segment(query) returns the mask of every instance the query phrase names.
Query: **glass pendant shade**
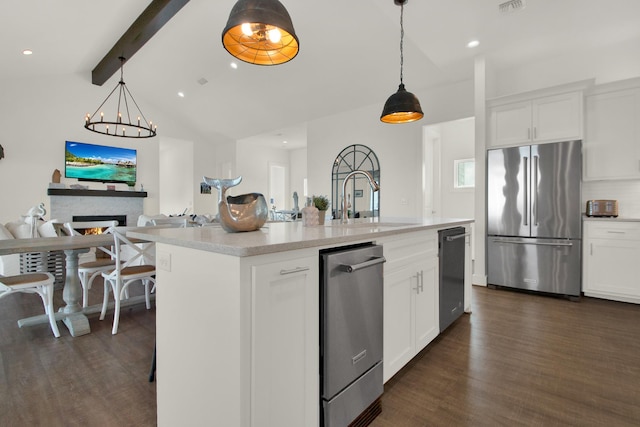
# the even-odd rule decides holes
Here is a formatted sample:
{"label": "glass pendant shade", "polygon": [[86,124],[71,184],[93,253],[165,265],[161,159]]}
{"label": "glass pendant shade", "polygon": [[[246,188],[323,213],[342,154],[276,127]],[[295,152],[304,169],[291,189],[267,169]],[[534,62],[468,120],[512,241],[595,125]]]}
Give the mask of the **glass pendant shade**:
{"label": "glass pendant shade", "polygon": [[277,0],[239,0],[231,10],[228,21],[222,33],[222,41],[225,48],[230,54],[242,61],[259,65],[278,65],[289,61],[297,55],[299,50],[299,41],[297,37],[289,14],[285,7]]}
{"label": "glass pendant shade", "polygon": [[399,85],[398,91],[390,96],[385,103],[380,119],[382,122],[396,124],[412,122],[420,119],[424,116],[419,101],[416,96],[406,90],[404,84]]}

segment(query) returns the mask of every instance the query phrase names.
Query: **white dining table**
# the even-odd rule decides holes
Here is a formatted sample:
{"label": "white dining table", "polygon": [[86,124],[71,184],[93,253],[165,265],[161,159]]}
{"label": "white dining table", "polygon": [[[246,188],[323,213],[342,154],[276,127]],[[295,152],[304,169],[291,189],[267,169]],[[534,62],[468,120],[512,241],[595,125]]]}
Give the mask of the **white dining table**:
{"label": "white dining table", "polygon": [[[109,246],[113,244],[113,236],[109,234],[99,234],[97,235],[72,236],[0,240],[0,255],[54,251],[64,251],[66,264],[66,277],[63,289],[63,299],[66,304],[55,313],[56,320],[62,320],[72,336],[75,337],[87,334],[91,332],[86,314],[94,313],[100,311],[101,304],[82,309],[82,290],[78,274],[78,265],[79,255],[89,251],[92,247]],[[18,326],[29,326],[48,322],[48,317],[44,314],[19,320]],[[136,300],[129,303],[138,303]]]}

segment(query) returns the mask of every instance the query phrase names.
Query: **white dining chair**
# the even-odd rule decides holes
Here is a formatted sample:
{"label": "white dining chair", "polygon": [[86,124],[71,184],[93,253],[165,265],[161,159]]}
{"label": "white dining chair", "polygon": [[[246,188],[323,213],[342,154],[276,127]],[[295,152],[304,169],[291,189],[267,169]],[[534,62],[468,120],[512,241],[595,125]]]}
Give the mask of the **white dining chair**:
{"label": "white dining chair", "polygon": [[[82,304],[83,308],[88,307],[88,296],[94,280],[104,272],[113,270],[115,265],[115,254],[111,247],[97,247],[95,255],[104,254],[107,256],[96,256],[95,260],[82,262],[78,266],[78,272],[79,278],[82,288]],[[64,231],[71,236],[77,236],[82,235],[76,230],[85,229],[101,229],[103,233],[108,233],[110,228],[118,225],[118,220],[108,220],[106,221],[68,222],[63,224]]]}
{"label": "white dining chair", "polygon": [[181,216],[177,217],[158,218],[150,220],[153,226],[161,226],[177,228],[184,228],[188,226],[188,222],[189,218],[186,216]]}
{"label": "white dining chair", "polygon": [[50,326],[55,337],[60,337],[60,333],[58,329],[54,315],[53,302],[54,283],[55,278],[51,273],[45,272],[39,272],[37,273],[28,273],[11,276],[0,276],[0,299],[8,295],[18,293],[38,294],[41,298],[44,306],[45,314],[48,314]]}
{"label": "white dining chair", "polygon": [[[128,287],[133,283],[140,281],[144,287],[146,308],[150,310],[150,295],[155,289],[155,265],[150,263],[155,257],[155,243],[137,244],[125,236],[127,231],[138,227],[113,227],[108,230],[114,237],[115,268],[111,271],[102,273],[105,287],[102,310],[99,320],[105,319],[109,297],[109,290],[114,294],[114,316],[112,334],[117,334],[118,328],[121,302],[124,298],[128,298]],[[127,251],[127,260],[123,259],[123,251],[126,247]],[[151,282],[154,287],[150,289]]]}

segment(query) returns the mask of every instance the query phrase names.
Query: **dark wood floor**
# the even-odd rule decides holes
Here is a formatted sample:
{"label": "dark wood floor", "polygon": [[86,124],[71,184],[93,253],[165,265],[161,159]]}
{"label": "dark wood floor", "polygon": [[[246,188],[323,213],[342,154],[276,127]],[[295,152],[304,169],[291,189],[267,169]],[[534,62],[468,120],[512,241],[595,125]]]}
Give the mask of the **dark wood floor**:
{"label": "dark wood floor", "polygon": [[[474,287],[472,313],[461,318],[431,344],[385,386],[382,414],[373,422],[372,427],[527,425],[532,426],[640,426],[640,306],[586,298],[579,303],[548,297]],[[154,340],[155,312],[140,306],[123,310],[118,335],[110,335],[111,319],[102,323],[95,317],[90,318],[92,334],[72,339],[64,326],[60,325],[62,337],[55,340],[47,325],[17,329],[15,319],[42,311],[38,297],[18,295],[0,301],[0,426],[152,426],[156,424],[155,384],[147,381]]]}
{"label": "dark wood floor", "polygon": [[640,426],[640,306],[588,298],[577,303],[562,299],[502,290],[474,287],[472,314],[463,316],[433,342],[385,386],[382,414],[373,422],[372,427],[467,426]]}

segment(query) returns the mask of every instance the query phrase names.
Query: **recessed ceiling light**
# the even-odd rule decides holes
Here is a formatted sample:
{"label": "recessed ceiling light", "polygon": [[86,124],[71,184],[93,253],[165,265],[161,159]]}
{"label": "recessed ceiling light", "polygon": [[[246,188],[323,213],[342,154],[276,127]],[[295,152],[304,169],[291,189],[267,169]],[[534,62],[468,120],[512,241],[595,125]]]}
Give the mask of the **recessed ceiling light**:
{"label": "recessed ceiling light", "polygon": [[285,140],[284,139],[283,144],[287,144],[289,142]]}
{"label": "recessed ceiling light", "polygon": [[185,96],[186,95],[182,92],[178,92],[178,96],[184,98]]}
{"label": "recessed ceiling light", "polygon": [[238,67],[237,63],[233,62],[231,62],[230,65],[231,68],[235,69],[239,68]]}
{"label": "recessed ceiling light", "polygon": [[467,47],[470,48],[474,48],[478,46],[479,45],[479,41],[477,40],[473,40],[469,42],[468,41]]}
{"label": "recessed ceiling light", "polygon": [[23,55],[32,55],[33,53],[33,51],[29,49],[26,49],[22,51]]}

